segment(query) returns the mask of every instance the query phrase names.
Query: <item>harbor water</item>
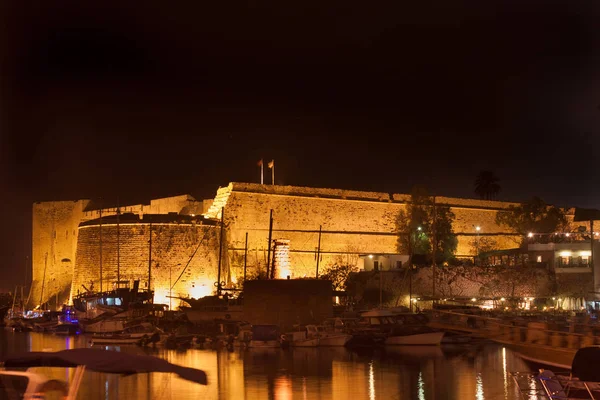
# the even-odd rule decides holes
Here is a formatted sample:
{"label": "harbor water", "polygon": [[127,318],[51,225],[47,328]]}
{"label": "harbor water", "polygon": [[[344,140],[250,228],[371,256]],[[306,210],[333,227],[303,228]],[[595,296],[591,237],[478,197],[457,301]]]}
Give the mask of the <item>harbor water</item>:
{"label": "harbor water", "polygon": [[[522,398],[509,373],[516,371],[529,371],[533,369],[508,348],[488,342],[461,345],[425,346],[398,346],[381,349],[349,350],[345,348],[320,348],[203,350],[191,349],[183,351],[125,346],[108,346],[110,350],[155,355],[174,363],[205,370],[208,374],[209,386],[201,386],[181,379],[173,375],[155,373],[123,376],[86,372],[77,398],[88,400],[129,399],[147,399],[174,400],[197,399],[241,400],[245,399],[302,400],[312,399],[395,400],[468,400],[516,400]],[[83,336],[62,337],[43,333],[15,333],[0,329],[0,357],[24,351],[53,351],[90,346],[89,337]],[[74,373],[71,369],[37,368],[35,370],[68,382]]]}

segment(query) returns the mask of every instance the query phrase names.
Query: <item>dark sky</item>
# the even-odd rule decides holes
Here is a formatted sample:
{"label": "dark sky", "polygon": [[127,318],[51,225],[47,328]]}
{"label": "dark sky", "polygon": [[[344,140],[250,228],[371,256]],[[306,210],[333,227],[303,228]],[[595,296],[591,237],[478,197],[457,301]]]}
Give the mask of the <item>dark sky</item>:
{"label": "dark sky", "polygon": [[257,159],[276,159],[276,183],[407,193],[413,184],[426,184],[434,194],[472,197],[474,178],[481,169],[492,169],[501,179],[501,200],[523,200],[535,194],[555,204],[600,207],[598,150],[600,142],[600,15],[598,2],[560,1],[460,1],[392,2],[282,2],[277,6],[194,3],[196,8],[161,2],[72,2],[2,3],[0,41],[0,151],[3,216],[0,279],[9,277],[30,251],[30,212],[33,201],[89,198],[137,202],[154,197],[190,193],[200,198],[212,197],[217,187],[232,181],[259,181]]}

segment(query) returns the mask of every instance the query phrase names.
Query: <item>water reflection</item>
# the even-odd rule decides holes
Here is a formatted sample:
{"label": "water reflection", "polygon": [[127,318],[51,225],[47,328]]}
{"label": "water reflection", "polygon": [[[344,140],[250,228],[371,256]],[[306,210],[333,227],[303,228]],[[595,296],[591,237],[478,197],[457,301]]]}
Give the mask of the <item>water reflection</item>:
{"label": "water reflection", "polygon": [[[510,376],[510,371],[527,371],[529,367],[509,350],[493,343],[467,346],[419,347],[391,347],[379,350],[349,351],[344,348],[256,349],[229,351],[189,350],[184,352],[164,349],[145,349],[134,346],[110,347],[114,350],[159,356],[174,363],[202,369],[208,373],[209,386],[201,386],[167,374],[141,374],[123,377],[90,372],[85,373],[79,398],[87,400],[140,399],[182,400],[199,398],[224,400],[229,399],[243,400],[258,399],[280,400],[305,399],[370,399],[420,399],[476,399],[480,400],[519,399],[519,393]],[[64,337],[34,333],[0,332],[0,356],[17,351],[47,351],[90,346],[89,339],[84,336]],[[74,370],[43,368],[42,372],[58,379],[71,381]]]}

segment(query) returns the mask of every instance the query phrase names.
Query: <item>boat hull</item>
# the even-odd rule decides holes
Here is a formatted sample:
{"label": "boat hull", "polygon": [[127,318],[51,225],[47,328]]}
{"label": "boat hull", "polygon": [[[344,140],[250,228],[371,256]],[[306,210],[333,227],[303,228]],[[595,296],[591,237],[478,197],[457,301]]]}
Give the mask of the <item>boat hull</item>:
{"label": "boat hull", "polygon": [[317,347],[319,344],[319,339],[317,338],[314,338],[310,339],[305,339],[294,341],[293,340],[290,344],[291,347]]}
{"label": "boat hull", "polygon": [[386,339],[384,343],[387,345],[440,345],[444,336],[444,332],[429,332],[427,333],[413,334],[397,336],[391,336]]}
{"label": "boat hull", "polygon": [[339,335],[323,336],[319,338],[319,346],[339,346],[343,347],[344,346],[352,339],[352,335],[349,335],[341,334]]}
{"label": "boat hull", "polygon": [[524,343],[516,343],[507,341],[495,340],[498,343],[504,344],[525,360],[537,364],[544,365],[569,370],[571,369],[572,363],[578,349],[572,349]]}
{"label": "boat hull", "polygon": [[258,340],[251,340],[248,345],[249,348],[276,348],[281,347],[281,345],[279,341],[271,340],[264,341]]}

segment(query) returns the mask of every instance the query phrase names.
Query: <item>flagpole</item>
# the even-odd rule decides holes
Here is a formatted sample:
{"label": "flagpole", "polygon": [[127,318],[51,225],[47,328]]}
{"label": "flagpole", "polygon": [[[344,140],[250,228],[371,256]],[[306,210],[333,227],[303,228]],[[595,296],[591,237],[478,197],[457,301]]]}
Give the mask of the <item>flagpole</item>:
{"label": "flagpole", "polygon": [[261,185],[265,184],[264,183],[264,166],[262,160],[261,161]]}
{"label": "flagpole", "polygon": [[272,171],[272,185],[274,185],[274,173],[275,167],[273,162]]}

